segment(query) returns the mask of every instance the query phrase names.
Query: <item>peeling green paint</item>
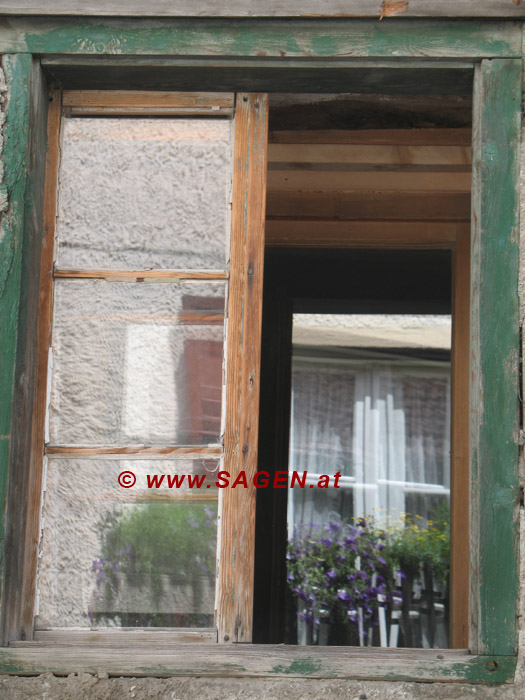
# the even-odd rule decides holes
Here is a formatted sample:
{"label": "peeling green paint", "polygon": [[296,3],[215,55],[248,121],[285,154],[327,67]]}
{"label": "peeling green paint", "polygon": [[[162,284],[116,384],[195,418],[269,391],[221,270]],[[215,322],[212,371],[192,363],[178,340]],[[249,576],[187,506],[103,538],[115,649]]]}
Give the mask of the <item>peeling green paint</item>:
{"label": "peeling green paint", "polygon": [[295,658],[288,666],[279,665],[272,668],[271,673],[280,674],[291,674],[303,676],[308,676],[320,673],[322,664],[321,660],[310,657]]}
{"label": "peeling green paint", "polygon": [[[394,24],[365,21],[197,21],[71,20],[14,19],[0,21],[0,51],[20,51],[23,55],[4,57],[11,92],[5,131],[6,180],[0,188],[1,207],[6,208],[0,233],[0,434],[6,436],[10,433],[21,275],[21,245],[24,222],[24,197],[27,191],[27,165],[31,53],[52,54],[200,56],[250,58],[255,56],[328,59],[362,57],[465,58],[521,56],[521,28],[517,23],[471,22],[442,22],[438,33],[433,22],[398,21]],[[515,669],[517,577],[517,348],[517,246],[518,224],[516,185],[521,74],[521,60],[497,60],[482,63],[480,232],[481,236],[480,343],[483,384],[479,452],[475,452],[474,474],[479,474],[481,524],[480,539],[481,589],[480,633],[484,650],[510,655],[471,657],[460,663],[441,662],[407,663],[406,672],[392,671],[387,662],[366,677],[405,680],[456,680],[481,683],[500,683],[512,680]],[[348,668],[336,669],[313,656],[297,658],[261,671],[261,675],[287,675],[348,678],[355,677]],[[249,664],[225,664],[215,667],[203,659],[202,666],[181,669],[164,665],[138,667],[137,672],[152,675],[250,675]],[[7,673],[84,670],[46,663],[38,667],[26,661],[22,649],[18,654],[0,652],[0,671]],[[10,442],[7,437],[0,438],[0,505],[5,501]],[[4,519],[0,517],[0,568],[3,564]]]}
{"label": "peeling green paint", "polygon": [[[3,60],[3,66],[10,91],[7,106],[7,118],[3,129],[4,141],[3,158],[6,165],[4,176],[3,190],[6,197],[6,206],[0,222],[0,424],[0,435],[10,436],[12,420],[21,282],[22,251],[24,228],[24,199],[26,192],[29,140],[30,90],[32,57],[28,55],[14,56],[7,55]],[[0,595],[3,589],[5,553],[5,509],[7,497],[7,480],[11,442],[8,438],[0,440]]]}
{"label": "peeling green paint", "polygon": [[[4,135],[5,139],[3,157],[6,164],[5,177],[5,187],[7,191],[8,208],[2,219],[0,229],[0,336],[2,340],[0,344],[0,395],[3,399],[0,403],[0,434],[6,435],[10,434],[14,376],[21,269],[21,254],[24,218],[24,200],[26,185],[29,127],[29,93],[31,66],[31,57],[27,55],[4,57],[4,67],[10,91]],[[7,469],[7,464],[1,464],[0,471]],[[6,495],[0,493],[0,500]]]}
{"label": "peeling green paint", "polygon": [[389,57],[393,56],[453,58],[516,57],[521,55],[521,25],[517,22],[440,21],[438,32],[434,23],[426,20],[399,20],[394,23],[374,20],[266,20],[174,19],[152,20],[94,19],[40,18],[36,21],[19,17],[0,20],[0,51],[64,54],[93,54],[251,57],[262,56],[306,58],[317,57]]}
{"label": "peeling green paint", "polygon": [[519,119],[521,99],[522,66],[519,60],[483,61],[479,70],[478,95],[480,114],[479,149],[480,186],[478,224],[481,244],[479,259],[479,345],[481,380],[480,399],[479,451],[477,455],[479,480],[475,485],[479,494],[479,567],[482,574],[480,581],[480,649],[482,653],[515,654],[517,646],[518,550],[518,376],[519,325],[518,312],[518,265],[519,198],[517,188],[519,169]]}

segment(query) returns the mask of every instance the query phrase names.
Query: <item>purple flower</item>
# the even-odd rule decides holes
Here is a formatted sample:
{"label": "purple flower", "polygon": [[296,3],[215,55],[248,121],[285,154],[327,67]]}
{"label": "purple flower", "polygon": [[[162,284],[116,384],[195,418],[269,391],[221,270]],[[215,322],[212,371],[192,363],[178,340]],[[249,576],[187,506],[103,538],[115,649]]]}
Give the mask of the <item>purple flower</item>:
{"label": "purple flower", "polygon": [[337,577],[337,572],[334,570],[332,569],[326,573],[326,577],[332,580],[336,579]]}
{"label": "purple flower", "polygon": [[341,601],[347,602],[351,599],[349,594],[348,593],[345,589],[340,589],[337,593],[337,595],[338,599],[343,600]]}

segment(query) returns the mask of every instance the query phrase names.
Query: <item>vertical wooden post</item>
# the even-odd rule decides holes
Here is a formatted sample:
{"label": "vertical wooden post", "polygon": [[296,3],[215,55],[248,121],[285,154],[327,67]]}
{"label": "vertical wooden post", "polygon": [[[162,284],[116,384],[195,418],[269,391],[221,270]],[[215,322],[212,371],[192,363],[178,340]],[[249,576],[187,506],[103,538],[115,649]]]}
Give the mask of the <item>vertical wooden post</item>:
{"label": "vertical wooden post", "polygon": [[515,59],[484,60],[476,67],[474,90],[473,132],[473,188],[471,270],[471,515],[471,652],[476,653],[512,655],[516,652],[517,639],[518,561],[518,516],[519,500],[518,477],[518,359],[519,355],[518,278],[519,197],[518,191],[522,62]]}
{"label": "vertical wooden post", "polygon": [[[235,118],[235,132],[229,298],[228,304],[226,421],[225,430],[225,469],[230,475],[230,485],[221,492],[219,531],[219,561],[217,589],[217,622],[219,642],[251,642],[252,632],[255,520],[255,489],[252,478],[256,470],[257,456],[264,244],[268,111],[268,100],[266,94],[237,94]],[[235,488],[230,487],[241,472],[246,474],[247,489],[241,484]]]}
{"label": "vertical wooden post", "polygon": [[451,510],[450,593],[450,647],[455,648],[468,648],[469,592],[469,500],[470,480],[469,457],[469,387],[470,383],[469,366],[470,310],[470,224],[458,224],[454,254],[453,285],[452,384],[451,405],[452,409],[451,432]]}
{"label": "vertical wooden post", "polygon": [[27,486],[29,475],[29,450],[33,396],[39,260],[42,225],[44,167],[42,154],[45,150],[48,97],[39,62],[27,54],[4,56],[3,64],[9,88],[4,153],[7,202],[0,235],[0,476],[0,567],[3,581],[2,600],[2,643],[32,634],[32,626],[26,631],[21,621],[23,598],[22,583],[25,579],[21,543],[25,533],[25,517],[29,508]]}

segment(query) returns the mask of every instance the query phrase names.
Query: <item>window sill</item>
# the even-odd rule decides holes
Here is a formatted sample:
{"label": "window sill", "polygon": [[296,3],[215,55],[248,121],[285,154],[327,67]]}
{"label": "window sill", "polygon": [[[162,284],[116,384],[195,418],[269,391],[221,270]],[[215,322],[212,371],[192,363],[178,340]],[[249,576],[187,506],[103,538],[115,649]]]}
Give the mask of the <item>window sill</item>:
{"label": "window sill", "polygon": [[130,644],[125,639],[99,640],[91,643],[86,640],[17,642],[0,650],[0,674],[33,675],[46,672],[62,675],[73,673],[107,673],[111,676],[150,676],[265,677],[353,679],[485,683],[512,683],[516,666],[516,656],[490,656],[472,655],[466,650],[391,649],[344,647],[303,647],[279,645],[240,645],[182,644],[178,642],[137,640]]}

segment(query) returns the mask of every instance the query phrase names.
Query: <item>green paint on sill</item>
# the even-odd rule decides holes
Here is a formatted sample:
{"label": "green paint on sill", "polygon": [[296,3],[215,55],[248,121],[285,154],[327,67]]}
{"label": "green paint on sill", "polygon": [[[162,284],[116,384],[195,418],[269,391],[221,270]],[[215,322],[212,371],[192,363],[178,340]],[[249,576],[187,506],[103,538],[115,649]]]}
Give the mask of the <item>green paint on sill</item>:
{"label": "green paint on sill", "polygon": [[310,657],[302,657],[304,658],[299,658],[292,661],[289,666],[284,666],[280,665],[272,668],[271,673],[280,674],[310,676],[318,673],[321,669],[321,661]]}

